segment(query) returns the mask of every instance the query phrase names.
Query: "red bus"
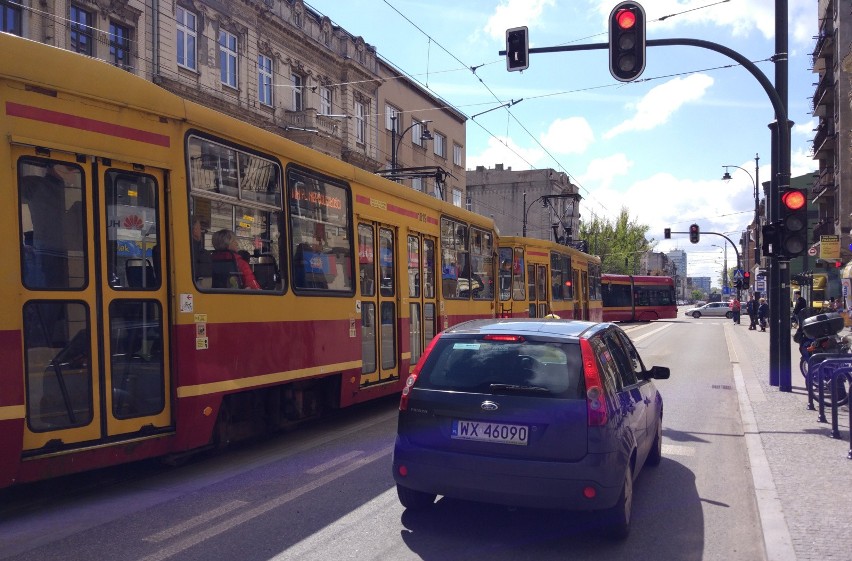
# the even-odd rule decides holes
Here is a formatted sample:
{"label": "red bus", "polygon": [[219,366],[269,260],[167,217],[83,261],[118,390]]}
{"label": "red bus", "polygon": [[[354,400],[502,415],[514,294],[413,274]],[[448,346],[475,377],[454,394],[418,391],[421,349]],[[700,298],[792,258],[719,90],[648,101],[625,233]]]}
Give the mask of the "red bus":
{"label": "red bus", "polygon": [[603,321],[651,321],[661,319],[669,319],[677,317],[677,309],[673,277],[662,276],[644,276],[603,274],[601,278],[601,288],[603,304]]}

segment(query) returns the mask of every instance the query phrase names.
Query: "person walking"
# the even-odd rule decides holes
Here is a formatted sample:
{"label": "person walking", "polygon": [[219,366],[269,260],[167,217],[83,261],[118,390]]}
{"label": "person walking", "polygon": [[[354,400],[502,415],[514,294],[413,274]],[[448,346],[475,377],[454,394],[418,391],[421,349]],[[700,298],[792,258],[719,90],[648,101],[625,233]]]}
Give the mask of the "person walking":
{"label": "person walking", "polygon": [[767,320],[769,313],[769,306],[766,302],[765,298],[760,298],[757,315],[760,326],[760,331],[765,332],[766,330]]}
{"label": "person walking", "polygon": [[792,313],[793,316],[796,320],[797,325],[800,325],[804,318],[804,312],[807,306],[807,303],[805,299],[801,294],[801,290],[795,290],[793,294],[794,300],[795,301]]}
{"label": "person walking", "polygon": [[755,298],[754,294],[751,294],[746,304],[746,311],[749,317],[750,324],[749,325],[749,330],[757,330],[757,312],[758,304]]}
{"label": "person walking", "polygon": [[733,323],[738,325],[740,324],[741,310],[741,304],[737,297],[738,296],[734,296],[730,304],[732,312],[733,319]]}

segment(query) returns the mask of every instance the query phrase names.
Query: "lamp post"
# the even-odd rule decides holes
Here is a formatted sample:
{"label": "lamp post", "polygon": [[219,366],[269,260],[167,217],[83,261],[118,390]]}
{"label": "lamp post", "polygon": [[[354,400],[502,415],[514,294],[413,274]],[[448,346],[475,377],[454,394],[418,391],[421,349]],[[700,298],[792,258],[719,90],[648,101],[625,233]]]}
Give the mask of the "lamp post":
{"label": "lamp post", "polygon": [[[398,167],[397,157],[399,145],[407,132],[416,126],[421,125],[423,128],[421,132],[421,140],[431,140],[434,138],[428,128],[428,123],[432,122],[431,120],[417,121],[413,122],[410,126],[405,129],[398,135],[397,134],[397,126],[396,128],[397,115],[391,115],[392,127],[391,165],[392,171],[396,171]],[[395,179],[394,174],[390,178]],[[400,138],[397,141],[397,135]]]}
{"label": "lamp post", "polygon": [[[550,195],[543,195],[535,199],[527,206],[526,202],[527,194],[525,190],[523,193],[523,205],[524,209],[522,230],[523,238],[527,236],[528,213],[531,207],[538,201],[542,201],[543,208],[550,206],[554,208],[550,202],[552,199],[576,199],[577,195],[569,193]],[[559,216],[561,222],[564,228],[564,220]]]}
{"label": "lamp post", "polygon": [[755,154],[755,175],[753,178],[750,173],[742,167],[734,165],[724,165],[725,171],[722,178],[723,181],[730,181],[732,178],[727,169],[732,167],[739,169],[747,174],[753,182],[754,194],[754,220],[755,224],[754,229],[754,240],[755,244],[754,253],[754,267],[760,267],[760,255],[761,248],[760,241],[760,227],[759,204],[759,192],[758,188],[759,182],[759,155]]}
{"label": "lamp post", "polygon": [[727,258],[727,245],[721,246],[715,244],[711,244],[712,247],[717,247],[723,249],[724,253],[723,270],[723,287],[729,287],[728,277]]}

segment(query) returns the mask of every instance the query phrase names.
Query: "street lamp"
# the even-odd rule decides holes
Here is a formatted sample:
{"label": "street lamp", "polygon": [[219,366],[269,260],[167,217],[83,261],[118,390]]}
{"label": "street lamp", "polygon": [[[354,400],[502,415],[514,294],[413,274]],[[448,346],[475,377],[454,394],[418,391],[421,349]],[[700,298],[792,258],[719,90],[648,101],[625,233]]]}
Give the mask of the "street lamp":
{"label": "street lamp", "polygon": [[[398,166],[397,157],[399,145],[407,132],[416,126],[420,125],[423,127],[421,133],[421,140],[425,141],[434,139],[431,133],[428,129],[428,123],[432,122],[431,120],[415,121],[398,135],[396,125],[397,115],[395,114],[391,116],[392,126],[392,139],[391,168],[392,172],[396,170]],[[397,136],[399,136],[399,140],[397,140]]]}
{"label": "street lamp", "polygon": [[750,173],[742,167],[734,165],[724,165],[725,171],[722,178],[723,181],[730,181],[732,178],[727,168],[735,168],[739,169],[747,174],[753,182],[754,192],[754,220],[755,224],[753,232],[755,245],[754,252],[754,266],[759,267],[761,262],[760,259],[760,228],[759,203],[759,193],[758,189],[759,179],[759,155],[755,154],[755,175],[753,178]]}
{"label": "street lamp", "polygon": [[[569,193],[550,195],[543,195],[533,200],[527,207],[526,200],[527,191],[523,191],[523,205],[524,209],[522,230],[523,238],[527,236],[528,213],[531,207],[538,201],[542,201],[543,208],[547,208],[549,206],[555,210],[556,210],[550,202],[551,200],[568,199],[576,199],[578,195]],[[557,216],[557,217],[565,228],[565,222],[562,218]]]}

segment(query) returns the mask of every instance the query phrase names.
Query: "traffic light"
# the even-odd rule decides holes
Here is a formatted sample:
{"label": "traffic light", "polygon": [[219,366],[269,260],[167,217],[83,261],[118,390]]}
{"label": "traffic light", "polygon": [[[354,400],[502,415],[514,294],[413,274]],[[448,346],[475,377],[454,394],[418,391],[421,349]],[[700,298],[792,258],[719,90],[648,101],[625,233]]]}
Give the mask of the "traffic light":
{"label": "traffic light", "polygon": [[799,189],[788,189],[781,194],[781,219],[783,225],[778,234],[780,247],[776,252],[787,258],[794,258],[800,256],[807,248],[807,192]]}
{"label": "traffic light", "polygon": [[779,253],[778,246],[778,239],[779,229],[777,224],[773,222],[774,223],[765,224],[762,228],[762,252],[764,257],[774,257]]}
{"label": "traffic light", "polygon": [[734,283],[734,287],[739,290],[743,288],[743,281],[740,279],[736,279]]}
{"label": "traffic light", "polygon": [[611,12],[609,18],[609,60],[610,72],[615,79],[624,82],[632,81],[639,77],[645,68],[645,50],[646,46],[645,31],[645,12],[640,4],[630,1],[625,1],[616,5]]}
{"label": "traffic light", "polygon": [[671,229],[669,228],[665,228],[664,231],[664,239],[671,239]]}
{"label": "traffic light", "polygon": [[743,289],[748,289],[750,285],[750,272],[748,271],[744,271],[743,273],[742,286]]}
{"label": "traffic light", "polygon": [[529,68],[529,52],[528,27],[524,26],[522,27],[508,29],[506,32],[506,62],[508,71],[521,71]]}
{"label": "traffic light", "polygon": [[691,243],[695,244],[699,243],[700,237],[700,227],[696,224],[692,224],[689,228],[689,238]]}

